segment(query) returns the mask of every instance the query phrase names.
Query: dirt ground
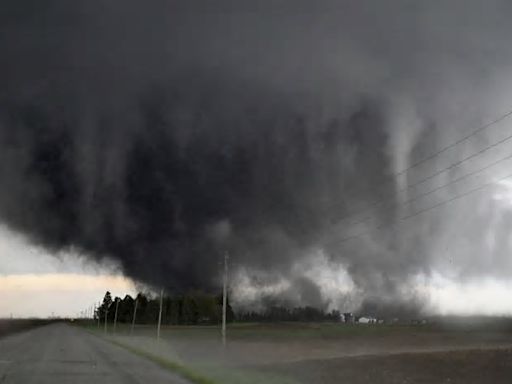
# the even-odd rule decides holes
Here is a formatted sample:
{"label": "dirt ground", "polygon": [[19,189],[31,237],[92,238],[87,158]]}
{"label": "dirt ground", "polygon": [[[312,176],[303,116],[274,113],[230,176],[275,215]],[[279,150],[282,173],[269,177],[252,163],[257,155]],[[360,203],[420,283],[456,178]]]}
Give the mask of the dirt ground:
{"label": "dirt ground", "polygon": [[45,325],[50,323],[50,320],[27,319],[0,319],[0,337],[10,334],[23,331],[32,328]]}
{"label": "dirt ground", "polygon": [[[512,332],[500,329],[478,328],[465,328],[447,329],[435,326],[424,327],[420,326],[370,326],[362,325],[350,326],[326,324],[318,325],[305,324],[301,325],[291,324],[267,324],[262,326],[234,327],[228,330],[228,341],[226,349],[222,346],[217,328],[185,328],[171,327],[163,329],[162,334],[165,344],[184,360],[202,363],[218,362],[225,365],[236,366],[281,363],[289,363],[307,360],[330,359],[338,357],[348,357],[410,353],[441,352],[472,349],[491,349],[512,347]],[[134,334],[141,343],[152,336],[153,330],[141,328]]]}
{"label": "dirt ground", "polygon": [[121,341],[159,354],[192,367],[223,384],[239,383],[258,384],[280,383],[292,384],[385,383],[512,383],[512,326],[502,324],[467,326],[377,326],[329,324],[269,324],[235,325],[228,329],[228,343],[226,349],[221,346],[218,327],[165,327],[162,331],[162,340],[155,345],[155,328],[150,326],[139,326],[132,337],[121,330],[116,338]]}
{"label": "dirt ground", "polygon": [[497,349],[495,350],[476,350],[388,355],[351,357],[317,360],[305,360],[294,363],[260,366],[259,369],[293,378],[300,383],[334,384],[340,383],[363,384],[377,383],[382,384],[408,383],[421,384],[447,383],[454,384],[512,384],[512,349]]}

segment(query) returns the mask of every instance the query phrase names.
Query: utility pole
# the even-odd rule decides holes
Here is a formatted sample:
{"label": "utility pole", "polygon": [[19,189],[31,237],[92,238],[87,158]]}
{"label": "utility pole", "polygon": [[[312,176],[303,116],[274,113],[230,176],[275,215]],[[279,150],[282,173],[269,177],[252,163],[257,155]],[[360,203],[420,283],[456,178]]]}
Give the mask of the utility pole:
{"label": "utility pole", "polygon": [[134,310],[133,315],[131,328],[130,335],[133,335],[136,318],[136,316],[138,301],[138,295],[135,299]]}
{"label": "utility pole", "polygon": [[107,326],[108,312],[108,308],[109,310],[108,306],[106,306],[105,311],[105,315],[104,330],[105,336],[107,333]]}
{"label": "utility pole", "polygon": [[161,288],[160,295],[160,304],[158,320],[157,333],[157,341],[161,340],[160,339],[160,332],[162,315],[163,299],[163,292],[164,292],[163,288]]}
{"label": "utility pole", "polygon": [[229,255],[227,251],[224,256],[224,263],[223,286],[223,290],[222,323],[222,340],[223,346],[226,346],[226,325],[227,303],[227,295],[228,273],[228,261]]}
{"label": "utility pole", "polygon": [[99,331],[100,325],[100,312],[99,307],[100,309],[100,305],[99,303],[97,308],[95,304],[95,308],[96,314],[98,318],[97,327]]}
{"label": "utility pole", "polygon": [[116,305],[115,310],[114,323],[113,330],[114,336],[116,333],[116,328],[118,312],[118,308],[120,300],[116,299]]}

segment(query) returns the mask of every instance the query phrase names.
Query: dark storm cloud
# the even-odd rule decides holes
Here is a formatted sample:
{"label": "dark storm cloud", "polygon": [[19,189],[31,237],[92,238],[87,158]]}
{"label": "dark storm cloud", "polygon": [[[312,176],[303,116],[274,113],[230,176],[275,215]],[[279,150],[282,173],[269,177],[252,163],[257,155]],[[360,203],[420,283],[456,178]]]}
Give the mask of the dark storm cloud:
{"label": "dark storm cloud", "polygon": [[[384,153],[368,153],[366,149],[375,140],[385,140],[385,135],[375,136],[381,122],[376,109],[362,104],[360,110],[347,116],[344,121],[331,120],[320,127],[305,113],[277,100],[268,107],[265,95],[238,96],[214,87],[216,98],[206,94],[216,85],[181,78],[172,82],[172,96],[153,89],[136,101],[136,122],[126,120],[122,115],[99,118],[87,132],[74,127],[81,122],[67,120],[61,113],[47,110],[46,105],[8,105],[3,124],[2,142],[10,150],[3,153],[3,174],[9,176],[2,194],[2,217],[11,225],[33,235],[36,241],[57,248],[74,245],[94,254],[119,258],[128,274],[146,281],[183,286],[207,286],[218,269],[217,264],[223,249],[216,249],[215,227],[225,221],[230,224],[221,242],[245,263],[263,268],[284,267],[313,245],[328,222],[330,202],[348,185],[356,185],[361,169],[374,173],[380,172],[375,165],[387,161]],[[343,170],[343,179],[334,178],[345,155],[339,148],[349,142],[346,151],[359,151]],[[203,94],[204,101],[186,95],[191,84]],[[377,124],[370,134],[365,134],[360,128]],[[380,156],[380,161],[371,160],[371,156]],[[342,203],[336,210],[345,210]]]}
{"label": "dark storm cloud", "polygon": [[[407,241],[386,229],[364,244],[324,246],[332,237],[334,222],[381,196],[394,196],[396,186],[389,176],[430,152],[445,135],[437,127],[452,111],[443,109],[443,101],[453,97],[462,105],[475,100],[464,91],[482,84],[481,76],[491,67],[472,49],[480,43],[462,37],[465,27],[449,29],[459,7],[410,3],[352,2],[221,2],[155,1],[150,4],[134,1],[100,1],[68,2],[8,1],[0,16],[0,82],[0,217],[8,226],[29,235],[33,241],[55,250],[75,246],[96,258],[109,257],[119,261],[126,274],[147,283],[181,289],[214,287],[223,250],[228,248],[237,262],[250,269],[276,272],[286,277],[292,265],[322,247],[331,258],[344,262],[358,288],[375,294],[387,286],[390,293],[407,275],[427,269],[433,228],[406,233]],[[499,5],[481,21],[478,5],[464,3],[468,31],[476,22],[476,36],[485,43],[501,31]],[[296,279],[298,290],[308,303],[322,298],[309,280]],[[397,212],[376,208],[371,212],[379,221],[394,218]],[[475,58],[475,64],[456,67],[466,57]]]}

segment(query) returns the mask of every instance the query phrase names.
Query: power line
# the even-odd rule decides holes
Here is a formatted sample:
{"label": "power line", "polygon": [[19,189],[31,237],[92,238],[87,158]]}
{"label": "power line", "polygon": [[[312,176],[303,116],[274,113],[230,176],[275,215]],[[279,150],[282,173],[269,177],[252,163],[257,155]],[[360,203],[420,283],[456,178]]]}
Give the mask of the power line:
{"label": "power line", "polygon": [[[451,170],[469,161],[478,157],[492,149],[512,140],[512,133],[502,139],[487,146],[444,168],[437,171],[430,175],[404,187],[404,188],[398,190],[397,193],[405,192],[433,179],[438,176]],[[380,198],[359,211],[346,215],[335,222],[335,224],[339,223],[352,217],[356,217],[367,212],[376,207],[385,203],[384,198]],[[365,220],[349,223],[354,225],[367,220],[366,218]],[[495,122],[503,120],[505,117],[495,120]],[[506,115],[508,116],[512,115],[512,111]],[[463,140],[459,140],[459,142],[463,142]],[[450,148],[454,148],[453,144]]]}
{"label": "power line", "polygon": [[[392,182],[395,182],[396,178],[425,163],[431,160],[453,148],[467,141],[474,136],[488,128],[512,116],[512,109],[491,121],[479,127],[463,137],[451,143],[404,169],[391,175],[392,180],[383,182],[384,185]],[[451,164],[447,167],[437,171],[433,174],[419,180],[395,192],[400,193],[414,188],[430,180],[467,162],[508,141],[512,140],[512,133],[504,138],[483,148],[460,160]],[[335,225],[350,218],[354,218],[367,212],[375,207],[386,203],[386,199],[391,196],[386,196],[374,201],[362,209],[355,212],[346,214],[340,218],[333,220],[332,224]],[[446,187],[474,174],[489,168],[509,158],[509,156],[497,162],[455,180],[447,184],[430,191],[421,194],[401,204],[409,204],[436,191]],[[353,222],[349,225],[355,225],[366,221],[371,218],[366,218]],[[332,205],[324,210],[331,209],[340,203]]]}
{"label": "power line", "polygon": [[[449,182],[420,194],[419,194],[412,198],[403,202],[395,203],[390,204],[389,207],[401,206],[405,206],[410,204],[420,199],[430,195],[449,186],[471,177],[477,174],[485,171],[505,161],[512,159],[512,154],[510,154],[493,162],[481,168],[475,170],[457,178],[452,180]],[[351,223],[351,225],[356,225],[365,222],[372,217],[367,217],[358,221]]]}
{"label": "power line", "polygon": [[[474,136],[488,128],[504,120],[512,115],[512,110],[510,110],[495,119],[481,126],[474,130],[469,134],[465,136],[450,144],[449,144],[428,156],[412,164],[408,167],[389,176],[392,180],[382,183],[385,185],[395,181],[399,177],[403,175],[413,169],[429,161],[455,147],[460,144],[464,143]],[[359,215],[361,212],[357,212],[347,215],[337,221],[339,222],[350,217]],[[421,180],[416,183],[407,187],[407,189],[412,188],[418,185],[427,180]],[[377,202],[373,204],[378,204],[378,200]],[[509,137],[504,139],[509,139]],[[495,144],[499,145],[500,143]]]}
{"label": "power line", "polygon": [[426,212],[448,204],[459,199],[480,191],[499,182],[512,177],[512,174],[508,174],[508,175],[502,178],[484,184],[470,190],[464,193],[457,195],[450,199],[446,200],[427,208],[421,210],[407,216],[401,218],[400,220],[404,221],[409,219],[420,215]]}
{"label": "power line", "polygon": [[504,120],[512,115],[512,110],[511,110],[500,116],[494,120],[474,130],[474,131],[458,140],[442,148],[436,152],[420,160],[399,172],[394,175],[395,178],[402,175],[424,163],[432,159],[462,143],[468,140],[472,137],[490,127]]}
{"label": "power line", "polygon": [[[457,200],[461,199],[495,184],[496,183],[507,179],[512,178],[512,174],[509,174],[506,176],[498,179],[481,185],[475,188],[469,190],[463,193],[457,195],[449,199],[434,205],[402,217],[398,219],[398,223],[392,224],[390,225],[396,228],[402,223],[408,220],[418,216],[427,212],[449,204]],[[324,245],[332,245],[341,244],[355,239],[364,237],[370,234],[374,231],[383,228],[384,226],[388,227],[388,224],[381,224],[369,230],[350,236],[345,237],[339,240],[324,243]]]}
{"label": "power line", "polygon": [[409,189],[415,187],[425,182],[430,180],[439,175],[459,166],[460,165],[481,155],[486,152],[508,141],[512,140],[512,134],[500,140],[460,160],[452,164],[448,167],[444,169],[438,171],[428,177],[409,186],[406,187]]}

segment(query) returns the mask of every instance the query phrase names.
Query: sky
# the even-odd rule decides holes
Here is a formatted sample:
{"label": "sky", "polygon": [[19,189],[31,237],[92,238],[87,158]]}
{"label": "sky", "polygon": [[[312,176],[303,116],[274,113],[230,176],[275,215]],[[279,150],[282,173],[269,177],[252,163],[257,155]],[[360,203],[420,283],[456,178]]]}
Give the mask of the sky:
{"label": "sky", "polygon": [[[468,0],[413,2],[404,0],[318,1],[285,0],[264,2],[223,0],[216,2],[154,0],[147,4],[136,0],[28,1],[7,0],[0,18],[0,68],[0,161],[1,285],[10,301],[1,311],[25,314],[80,310],[70,303],[67,287],[96,301],[107,285],[128,289],[132,281],[177,292],[196,290],[220,293],[221,261],[226,250],[230,254],[233,303],[239,306],[264,308],[275,303],[380,313],[468,313],[511,314],[509,300],[512,265],[510,155],[512,151],[511,92],[510,2]],[[22,288],[31,292],[29,303],[14,298]],[[43,287],[61,300],[43,299]]]}
{"label": "sky", "polygon": [[66,253],[54,254],[31,244],[21,236],[1,226],[0,231],[0,295],[2,299],[0,303],[0,318],[17,317],[48,317],[52,316],[73,317],[92,306],[100,301],[107,290],[111,292],[113,297],[118,296],[123,297],[127,294],[133,295],[136,290],[133,282],[122,275],[113,263],[108,262],[100,263],[93,263],[76,253],[70,252]]}
{"label": "sky", "polygon": [[[97,304],[107,290],[114,296],[135,295],[139,286],[121,273],[118,266],[106,260],[102,263],[91,262],[87,257],[73,252],[54,254],[30,244],[25,238],[3,227],[0,230],[0,294],[2,298],[0,302],[0,318],[19,317],[76,317],[84,310],[90,310],[93,305]],[[506,279],[500,280],[489,278],[484,280],[476,279],[462,283],[445,274],[437,273],[432,276],[415,276],[415,282],[408,287],[425,298],[428,315],[477,315],[508,316],[512,315],[512,303],[509,299],[512,294],[512,282]],[[301,276],[306,276],[320,284],[323,297],[331,300],[332,309],[342,310],[346,307],[336,305],[340,297],[351,293],[357,301],[357,289],[346,270],[338,265],[330,263],[327,258],[321,255],[317,255],[305,265],[295,265],[296,273]],[[235,276],[231,284],[237,289],[233,291],[235,303],[243,308],[246,302],[257,303],[262,293],[260,287],[252,287],[246,274],[242,271]],[[265,288],[267,294],[289,295],[290,283],[284,280]],[[507,202],[512,206],[512,184],[506,194],[499,194],[495,197],[499,199],[507,198]]]}

